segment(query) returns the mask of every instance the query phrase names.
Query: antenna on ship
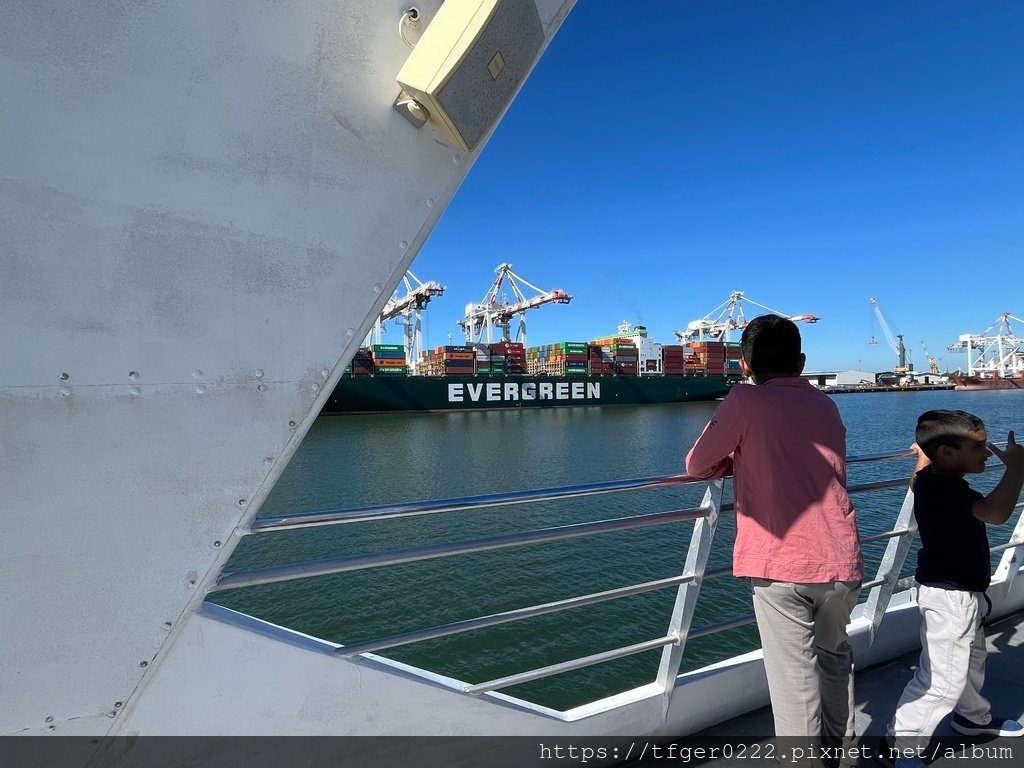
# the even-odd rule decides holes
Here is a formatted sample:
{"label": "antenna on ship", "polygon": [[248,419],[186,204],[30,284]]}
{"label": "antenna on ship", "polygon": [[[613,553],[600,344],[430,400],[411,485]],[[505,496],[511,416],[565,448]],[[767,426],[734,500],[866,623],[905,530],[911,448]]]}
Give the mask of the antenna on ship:
{"label": "antenna on ship", "polygon": [[794,322],[817,323],[821,318],[811,314],[790,315],[771,308],[749,298],[741,291],[733,291],[728,299],[702,318],[690,322],[685,330],[677,330],[673,331],[680,343],[711,341],[730,342],[731,330],[741,330],[747,326],[748,322],[745,316],[743,305],[744,301],[768,312],[788,319]]}
{"label": "antenna on ship", "polygon": [[[573,296],[560,289],[546,291],[529,282],[514,272],[510,263],[503,263],[496,268],[497,276],[481,303],[467,303],[465,319],[457,322],[466,336],[468,343],[480,342],[493,343],[494,328],[501,330],[501,341],[515,341],[526,345],[526,312],[549,303],[568,304]],[[506,281],[516,300],[511,305],[499,291]],[[511,333],[512,319],[518,315],[519,324],[514,340]],[[532,297],[527,299],[519,283],[537,293]]]}
{"label": "antenna on ship", "polygon": [[399,295],[398,289],[385,305],[383,311],[376,321],[370,335],[374,344],[380,344],[385,323],[392,318],[400,317],[402,322],[406,364],[415,372],[422,352],[422,311],[433,298],[444,293],[445,287],[433,281],[423,282],[409,270],[403,277],[401,283],[405,289],[404,295]]}

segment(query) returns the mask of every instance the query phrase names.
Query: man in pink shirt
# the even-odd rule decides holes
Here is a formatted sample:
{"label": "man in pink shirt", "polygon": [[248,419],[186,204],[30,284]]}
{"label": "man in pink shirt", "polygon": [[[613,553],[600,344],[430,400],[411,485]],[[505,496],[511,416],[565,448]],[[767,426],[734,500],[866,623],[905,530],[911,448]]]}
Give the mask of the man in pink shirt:
{"label": "man in pink shirt", "polygon": [[[863,572],[856,516],[846,491],[845,429],[833,400],[800,377],[805,361],[796,324],[782,317],[767,314],[750,321],[741,338],[741,369],[755,384],[734,386],[686,457],[686,471],[691,476],[708,480],[733,473],[736,522],[733,575],[750,578],[777,736],[805,737],[840,754],[854,745],[853,666],[846,628],[858,595]],[[832,757],[825,764],[839,763]]]}

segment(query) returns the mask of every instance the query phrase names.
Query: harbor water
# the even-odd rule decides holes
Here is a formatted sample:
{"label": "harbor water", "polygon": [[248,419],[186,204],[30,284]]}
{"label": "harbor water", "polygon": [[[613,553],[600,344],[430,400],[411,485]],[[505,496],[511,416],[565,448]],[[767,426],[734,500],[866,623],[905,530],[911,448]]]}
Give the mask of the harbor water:
{"label": "harbor water", "polygon": [[[678,473],[683,471],[683,457],[712,414],[717,402],[642,406],[589,407],[396,415],[324,417],[317,421],[263,507],[261,516],[481,494]],[[346,644],[680,574],[693,524],[686,522],[216,593],[209,600],[317,637]],[[696,506],[704,486],[689,486],[561,501],[405,518],[393,521],[339,525],[245,537],[224,570],[228,571],[324,559]],[[664,636],[676,591],[669,589],[383,651],[381,655],[472,683]],[[850,455],[903,450],[911,443],[917,415],[931,408],[960,408],[984,418],[992,441],[1003,441],[1008,429],[1019,428],[1024,396],[1020,391],[932,392],[834,396],[847,428]],[[657,650],[506,689],[507,693],[561,710],[653,681],[661,654]],[[693,628],[751,613],[749,588],[745,580],[726,577],[704,583]],[[758,647],[756,627],[749,625],[687,642],[682,670],[691,670]],[[906,491],[898,489],[855,496],[861,533],[866,536],[890,529]],[[850,484],[910,475],[911,460],[853,466]],[[709,568],[730,565],[733,521],[726,516],[720,524]],[[872,579],[885,542],[865,546],[866,579]],[[999,472],[968,479],[981,490],[992,488]],[[990,539],[1005,540],[1007,533],[990,531]]]}

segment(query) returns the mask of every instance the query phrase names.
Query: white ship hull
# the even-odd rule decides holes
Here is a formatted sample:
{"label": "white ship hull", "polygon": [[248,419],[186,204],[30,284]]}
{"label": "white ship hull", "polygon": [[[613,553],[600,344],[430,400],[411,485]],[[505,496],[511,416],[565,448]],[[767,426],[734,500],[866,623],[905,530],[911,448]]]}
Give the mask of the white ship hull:
{"label": "white ship hull", "polygon": [[[768,698],[757,652],[678,678],[671,693],[654,684],[562,714],[493,693],[468,697],[458,683],[380,661],[337,657],[333,645],[203,604],[204,598],[380,311],[481,150],[466,154],[445,145],[431,128],[416,130],[393,109],[397,74],[408,52],[394,29],[404,6],[374,0],[195,4],[174,0],[123,5],[22,2],[0,13],[0,71],[4,84],[0,157],[0,395],[4,641],[0,647],[0,734],[71,735],[203,734],[284,735],[419,734],[683,735],[764,704]],[[866,619],[856,620],[852,635],[862,665],[888,658],[916,644],[917,611],[904,595],[897,597],[869,648]],[[555,33],[573,0],[536,0],[546,39]],[[995,601],[999,613],[1024,606],[1023,586],[1008,582]],[[441,0],[427,0],[418,6],[427,23]]]}

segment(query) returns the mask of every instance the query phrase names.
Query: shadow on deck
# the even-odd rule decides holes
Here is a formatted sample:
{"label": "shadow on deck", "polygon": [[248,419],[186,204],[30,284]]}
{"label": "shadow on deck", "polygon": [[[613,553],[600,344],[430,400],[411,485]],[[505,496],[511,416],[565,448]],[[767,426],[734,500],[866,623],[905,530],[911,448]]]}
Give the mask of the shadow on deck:
{"label": "shadow on deck", "polygon": [[[867,767],[882,765],[875,756],[904,686],[916,671],[920,651],[915,651],[880,665],[858,672],[855,683],[856,727],[861,753],[856,765]],[[1018,613],[995,622],[987,628],[988,656],[984,694],[992,703],[993,712],[1001,716],[1020,719],[1024,713],[1024,613]],[[1024,739],[962,736],[951,729],[948,715],[940,724],[925,760],[938,768],[971,768],[983,766],[994,768],[1024,768]],[[695,735],[693,740],[709,744],[735,743],[768,745],[769,741],[764,735],[774,732],[770,708],[765,708],[722,723]],[[775,763],[762,759],[752,759],[749,751],[743,758],[691,759],[686,764],[722,768],[729,766],[748,768]],[[665,756],[660,759],[649,760],[633,764],[642,767],[683,763]],[[786,765],[789,761],[779,761],[779,765]]]}

